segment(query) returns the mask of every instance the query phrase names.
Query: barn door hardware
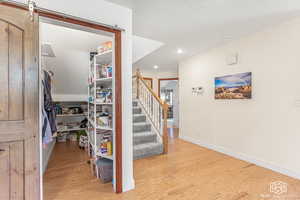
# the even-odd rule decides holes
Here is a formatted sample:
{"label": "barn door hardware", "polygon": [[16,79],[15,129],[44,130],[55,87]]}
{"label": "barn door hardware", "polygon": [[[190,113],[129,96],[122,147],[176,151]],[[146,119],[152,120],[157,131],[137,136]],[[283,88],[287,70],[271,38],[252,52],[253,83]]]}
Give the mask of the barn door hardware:
{"label": "barn door hardware", "polygon": [[34,1],[30,0],[28,0],[28,8],[30,16],[31,21],[35,20],[34,19],[34,12],[36,7],[36,3]]}

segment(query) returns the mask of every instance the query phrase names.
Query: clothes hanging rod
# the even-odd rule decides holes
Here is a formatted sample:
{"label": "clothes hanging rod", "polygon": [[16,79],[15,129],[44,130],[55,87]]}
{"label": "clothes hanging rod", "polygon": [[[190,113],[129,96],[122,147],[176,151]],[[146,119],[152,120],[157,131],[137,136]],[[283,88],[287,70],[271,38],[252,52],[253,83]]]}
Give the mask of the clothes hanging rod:
{"label": "clothes hanging rod", "polygon": [[[121,28],[116,25],[114,26],[102,23],[97,22],[92,20],[90,20],[83,18],[78,17],[60,12],[43,8],[36,6],[35,9],[38,13],[46,13],[56,15],[58,15],[66,19],[71,19],[81,21],[87,23],[88,23],[105,27],[109,29],[121,31],[125,31],[125,29]],[[0,3],[5,3],[17,6],[17,7],[21,7],[25,9],[28,9],[28,5],[24,3],[16,2],[18,1],[8,0],[0,0]]]}

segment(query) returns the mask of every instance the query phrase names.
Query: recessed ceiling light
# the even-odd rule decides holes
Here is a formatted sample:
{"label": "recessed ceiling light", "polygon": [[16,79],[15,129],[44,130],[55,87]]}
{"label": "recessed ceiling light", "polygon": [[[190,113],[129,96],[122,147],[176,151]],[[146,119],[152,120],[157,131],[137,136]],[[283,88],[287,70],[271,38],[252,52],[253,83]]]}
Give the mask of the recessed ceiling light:
{"label": "recessed ceiling light", "polygon": [[154,65],[153,67],[154,69],[158,69],[160,67],[158,65]]}
{"label": "recessed ceiling light", "polygon": [[178,54],[182,54],[183,52],[183,50],[179,48],[178,47],[177,52]]}

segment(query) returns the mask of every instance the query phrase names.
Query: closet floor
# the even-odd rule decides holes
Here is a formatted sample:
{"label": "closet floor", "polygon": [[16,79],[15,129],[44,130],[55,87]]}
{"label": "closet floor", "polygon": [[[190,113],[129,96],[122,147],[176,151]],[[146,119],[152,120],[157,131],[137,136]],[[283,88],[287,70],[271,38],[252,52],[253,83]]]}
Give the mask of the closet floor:
{"label": "closet floor", "polygon": [[86,151],[80,149],[76,143],[72,142],[68,142],[64,143],[56,143],[48,165],[48,167],[44,175],[44,200],[68,200],[97,199],[101,198],[104,194],[112,196],[113,192],[111,183],[106,184],[102,184],[98,179],[91,175],[90,166],[87,162],[89,158]]}

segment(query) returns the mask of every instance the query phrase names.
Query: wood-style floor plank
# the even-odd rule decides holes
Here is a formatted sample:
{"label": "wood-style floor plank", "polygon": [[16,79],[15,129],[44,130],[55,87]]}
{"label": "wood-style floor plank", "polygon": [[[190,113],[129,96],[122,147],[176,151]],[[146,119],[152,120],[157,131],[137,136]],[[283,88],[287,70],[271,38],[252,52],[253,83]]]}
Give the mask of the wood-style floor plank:
{"label": "wood-style floor plank", "polygon": [[[150,200],[238,200],[283,199],[300,199],[300,181],[260,167],[190,143],[174,138],[169,142],[170,150],[168,155],[162,155],[140,160],[134,161],[134,166],[136,189],[132,191],[121,194],[114,194],[112,188],[111,184],[102,184],[91,175],[89,166],[86,162],[88,158],[85,152],[81,150],[71,143],[64,144],[58,143],[55,148],[48,166],[44,179],[44,192],[45,200]],[[288,192],[279,196],[271,193],[269,187],[270,183],[275,181],[282,181],[288,183]]]}

